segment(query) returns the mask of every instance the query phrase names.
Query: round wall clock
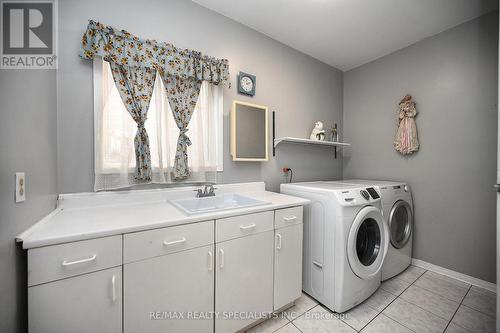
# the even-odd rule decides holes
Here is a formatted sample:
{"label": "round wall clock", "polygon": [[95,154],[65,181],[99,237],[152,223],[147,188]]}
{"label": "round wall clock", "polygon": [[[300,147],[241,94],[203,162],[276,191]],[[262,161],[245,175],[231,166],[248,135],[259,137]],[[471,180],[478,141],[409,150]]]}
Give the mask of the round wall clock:
{"label": "round wall clock", "polygon": [[256,82],[256,77],[253,75],[247,73],[241,72],[240,72],[238,76],[238,93],[250,96],[254,96],[255,94]]}

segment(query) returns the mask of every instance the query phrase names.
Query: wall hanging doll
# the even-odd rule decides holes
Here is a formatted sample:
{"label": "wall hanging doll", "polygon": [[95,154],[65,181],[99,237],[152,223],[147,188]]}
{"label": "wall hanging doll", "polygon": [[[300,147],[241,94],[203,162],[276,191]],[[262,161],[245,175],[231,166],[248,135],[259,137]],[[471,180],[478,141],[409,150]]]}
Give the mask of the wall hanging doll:
{"label": "wall hanging doll", "polygon": [[414,102],[411,95],[406,95],[399,104],[399,109],[397,121],[397,129],[394,144],[394,148],[400,153],[404,155],[411,154],[419,150],[419,146],[417,130],[415,119],[417,112]]}

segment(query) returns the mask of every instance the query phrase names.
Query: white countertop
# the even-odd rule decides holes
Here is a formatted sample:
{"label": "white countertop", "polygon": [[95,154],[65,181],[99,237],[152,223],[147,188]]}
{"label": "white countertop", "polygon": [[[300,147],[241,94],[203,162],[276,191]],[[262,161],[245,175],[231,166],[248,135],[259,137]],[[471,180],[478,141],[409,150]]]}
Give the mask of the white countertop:
{"label": "white countertop", "polygon": [[46,217],[18,236],[17,241],[22,242],[25,249],[114,235],[215,219],[264,211],[308,204],[309,200],[301,198],[265,191],[263,183],[248,183],[244,184],[217,185],[217,192],[223,193],[236,192],[269,203],[265,205],[192,215],[187,215],[171,204],[168,200],[189,197],[194,197],[193,191],[194,187],[154,190],[61,195],[58,207]]}

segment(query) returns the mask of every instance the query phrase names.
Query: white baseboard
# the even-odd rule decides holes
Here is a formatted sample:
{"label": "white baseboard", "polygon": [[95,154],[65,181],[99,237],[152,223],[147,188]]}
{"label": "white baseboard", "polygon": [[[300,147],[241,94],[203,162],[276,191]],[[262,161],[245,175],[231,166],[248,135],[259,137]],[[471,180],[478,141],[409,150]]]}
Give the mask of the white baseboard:
{"label": "white baseboard", "polygon": [[496,284],[486,281],[467,275],[427,262],[418,259],[412,258],[412,265],[437,273],[456,279],[475,286],[486,289],[495,293],[497,292],[497,288]]}

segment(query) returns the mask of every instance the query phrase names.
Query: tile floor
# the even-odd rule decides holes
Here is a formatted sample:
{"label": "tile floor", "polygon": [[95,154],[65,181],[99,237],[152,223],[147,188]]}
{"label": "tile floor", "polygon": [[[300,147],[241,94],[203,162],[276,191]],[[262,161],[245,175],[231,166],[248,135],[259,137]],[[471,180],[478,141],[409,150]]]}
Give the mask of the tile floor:
{"label": "tile floor", "polygon": [[410,265],[407,270],[396,277],[384,282],[374,295],[358,306],[341,315],[335,314],[318,304],[315,300],[304,294],[292,308],[286,310],[276,318],[268,320],[248,330],[247,333],[337,333],[365,332],[370,333],[387,333],[396,332],[400,333],[423,332],[427,333],[440,332],[452,333],[485,332],[495,332],[496,312],[496,294],[491,292],[445,276]]}

